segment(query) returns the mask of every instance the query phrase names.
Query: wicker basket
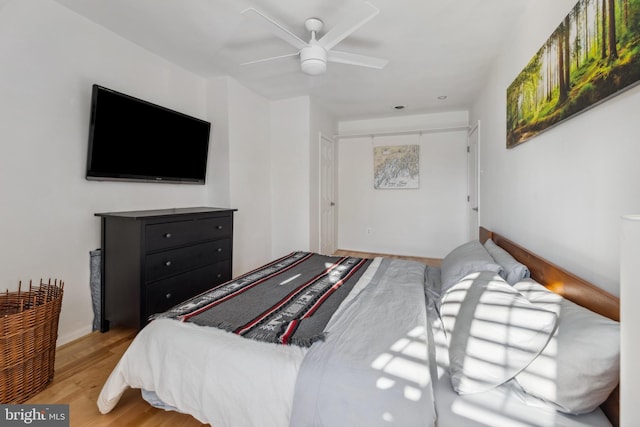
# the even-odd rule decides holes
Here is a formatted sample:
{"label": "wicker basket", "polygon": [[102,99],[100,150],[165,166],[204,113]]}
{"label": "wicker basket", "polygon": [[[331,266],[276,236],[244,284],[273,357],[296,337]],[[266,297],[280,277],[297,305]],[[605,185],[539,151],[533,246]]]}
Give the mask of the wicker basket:
{"label": "wicker basket", "polygon": [[49,382],[53,379],[58,322],[62,301],[64,282],[56,280],[52,284],[50,279],[48,283],[40,282],[39,286],[33,286],[30,282],[28,291],[21,290],[21,284],[17,292],[7,292],[0,294],[0,404],[22,403],[45,388]]}

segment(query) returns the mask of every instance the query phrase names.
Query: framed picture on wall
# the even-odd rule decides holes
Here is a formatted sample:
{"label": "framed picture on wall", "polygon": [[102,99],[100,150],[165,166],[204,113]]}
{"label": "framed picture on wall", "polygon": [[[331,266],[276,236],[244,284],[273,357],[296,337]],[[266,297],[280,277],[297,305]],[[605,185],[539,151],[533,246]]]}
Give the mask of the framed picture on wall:
{"label": "framed picture on wall", "polygon": [[415,189],[419,188],[419,145],[401,145],[397,146],[384,146],[374,147],[374,189]]}
{"label": "framed picture on wall", "polygon": [[580,0],[507,89],[507,148],[511,148],[534,137],[540,133],[630,88],[640,82],[640,0]]}

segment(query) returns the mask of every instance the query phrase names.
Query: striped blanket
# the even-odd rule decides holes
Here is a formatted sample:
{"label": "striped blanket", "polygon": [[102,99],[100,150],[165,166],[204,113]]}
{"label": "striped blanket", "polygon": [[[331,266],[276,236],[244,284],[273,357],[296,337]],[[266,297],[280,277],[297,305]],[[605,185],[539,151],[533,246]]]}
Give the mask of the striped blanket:
{"label": "striped blanket", "polygon": [[293,252],[288,255],[237,278],[213,288],[174,307],[163,313],[152,316],[152,318],[171,318],[204,326],[216,327],[251,339],[280,344],[293,344],[307,348],[316,341],[324,338],[324,329],[332,315],[364,272],[371,260],[353,257],[335,257],[306,252]]}

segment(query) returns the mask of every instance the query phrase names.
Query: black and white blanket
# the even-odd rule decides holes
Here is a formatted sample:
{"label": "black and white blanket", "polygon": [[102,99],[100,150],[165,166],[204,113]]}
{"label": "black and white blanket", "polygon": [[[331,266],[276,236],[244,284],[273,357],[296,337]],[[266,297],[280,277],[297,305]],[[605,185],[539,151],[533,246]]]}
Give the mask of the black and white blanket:
{"label": "black and white blanket", "polygon": [[316,341],[324,338],[324,328],[333,314],[369,265],[371,260],[353,257],[336,257],[307,252],[293,252],[288,255],[192,298],[152,318],[170,318],[193,323],[203,326],[212,326],[255,340],[308,347]]}

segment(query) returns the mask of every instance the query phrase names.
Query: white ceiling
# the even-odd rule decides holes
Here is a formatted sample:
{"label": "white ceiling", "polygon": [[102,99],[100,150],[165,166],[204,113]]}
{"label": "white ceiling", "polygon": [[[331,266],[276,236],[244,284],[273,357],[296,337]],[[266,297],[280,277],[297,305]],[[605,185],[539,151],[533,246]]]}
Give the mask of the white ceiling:
{"label": "white ceiling", "polygon": [[[512,27],[531,0],[369,0],[381,10],[378,15],[336,46],[338,50],[389,59],[388,65],[382,70],[328,62],[327,72],[320,76],[307,76],[300,71],[298,59],[291,57],[274,61],[242,66],[244,62],[296,52],[294,48],[276,37],[254,19],[240,13],[248,7],[253,7],[268,15],[305,40],[310,39],[303,26],[305,18],[318,17],[324,21],[326,31],[337,24],[343,11],[361,0],[55,0],[63,5],[127,39],[205,78],[223,75],[232,76],[249,89],[269,99],[283,99],[308,94],[338,119],[373,117],[394,114],[393,105],[407,105],[401,114],[468,109],[486,80],[493,60]],[[448,96],[444,101],[437,98],[441,95]]]}

